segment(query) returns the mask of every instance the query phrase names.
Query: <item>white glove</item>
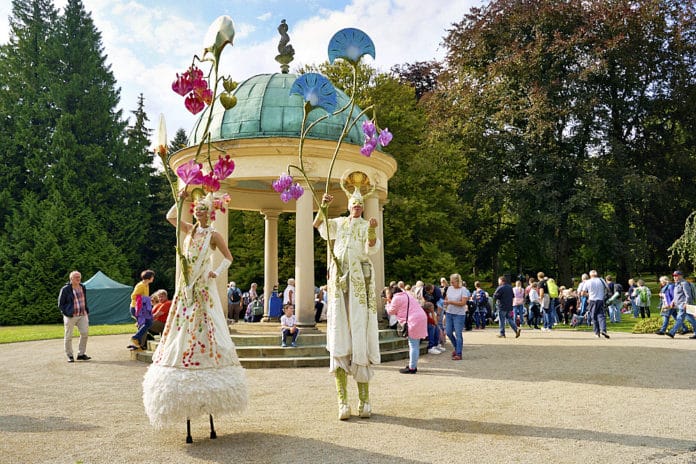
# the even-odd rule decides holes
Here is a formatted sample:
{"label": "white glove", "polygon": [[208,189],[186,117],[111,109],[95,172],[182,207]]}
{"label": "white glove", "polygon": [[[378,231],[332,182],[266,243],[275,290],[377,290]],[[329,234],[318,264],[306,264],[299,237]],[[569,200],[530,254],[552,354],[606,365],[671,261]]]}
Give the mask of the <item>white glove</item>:
{"label": "white glove", "polygon": [[224,258],[220,263],[218,267],[213,271],[215,273],[216,277],[218,276],[230,266],[231,262],[231,260]]}

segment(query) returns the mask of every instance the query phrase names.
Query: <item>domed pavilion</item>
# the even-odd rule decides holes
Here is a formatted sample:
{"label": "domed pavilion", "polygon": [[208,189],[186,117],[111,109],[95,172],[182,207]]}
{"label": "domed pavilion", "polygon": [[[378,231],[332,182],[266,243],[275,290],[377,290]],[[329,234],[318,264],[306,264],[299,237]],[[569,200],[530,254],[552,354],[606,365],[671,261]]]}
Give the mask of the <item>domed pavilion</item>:
{"label": "domed pavilion", "polygon": [[[211,139],[216,149],[229,154],[235,163],[234,174],[222,182],[220,192],[228,192],[232,198],[229,209],[258,211],[263,215],[265,225],[264,248],[264,300],[266,318],[273,288],[278,285],[278,218],[281,213],[296,213],[295,281],[296,285],[296,313],[299,326],[314,327],[314,232],[312,224],[317,207],[306,184],[305,194],[296,201],[282,202],[278,193],[274,191],[271,184],[292,164],[297,164],[304,102],[301,96],[288,94],[297,76],[288,72],[256,75],[245,80],[234,91],[238,104],[227,111],[220,105],[213,105],[214,113],[210,127]],[[387,200],[389,180],[398,169],[394,158],[378,150],[369,157],[361,156],[360,149],[364,141],[360,121],[352,129],[341,145],[329,181],[329,192],[335,197],[328,216],[346,214],[347,200],[339,182],[350,173],[359,172],[366,174],[375,192],[365,199],[364,218],[375,217],[379,223],[377,234],[383,244],[383,206]],[[303,152],[305,170],[319,196],[323,193],[330,163],[347,117],[345,113],[322,120],[306,137]],[[189,135],[189,147],[172,154],[170,164],[173,170],[195,157],[198,144],[205,135],[208,108],[197,121]],[[384,250],[373,258],[378,296],[384,284]],[[228,215],[218,215],[214,225],[225,238],[228,234]],[[221,296],[226,293],[227,275],[223,274],[216,279]],[[342,107],[350,98],[338,90],[338,107]],[[323,115],[322,111],[316,110],[309,115],[308,123]],[[295,180],[303,184],[301,177],[296,175]],[[353,117],[361,112],[356,107]]]}

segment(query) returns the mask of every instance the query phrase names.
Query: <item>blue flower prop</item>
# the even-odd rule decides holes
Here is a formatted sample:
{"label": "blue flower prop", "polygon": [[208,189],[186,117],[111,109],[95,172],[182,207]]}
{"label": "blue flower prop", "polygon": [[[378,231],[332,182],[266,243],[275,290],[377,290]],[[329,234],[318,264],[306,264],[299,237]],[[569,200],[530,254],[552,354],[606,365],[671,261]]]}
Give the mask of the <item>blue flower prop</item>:
{"label": "blue flower prop", "polygon": [[356,65],[363,55],[367,54],[375,58],[375,47],[371,38],[361,30],[353,28],[347,28],[339,31],[331,38],[328,48],[328,53],[329,61],[332,65],[336,58],[342,58]]}
{"label": "blue flower prop", "polygon": [[329,113],[333,112],[337,105],[337,94],[333,85],[325,76],[315,73],[307,73],[298,77],[294,82],[289,93],[291,95],[296,94],[302,96],[305,101],[310,104],[312,108],[321,107]]}

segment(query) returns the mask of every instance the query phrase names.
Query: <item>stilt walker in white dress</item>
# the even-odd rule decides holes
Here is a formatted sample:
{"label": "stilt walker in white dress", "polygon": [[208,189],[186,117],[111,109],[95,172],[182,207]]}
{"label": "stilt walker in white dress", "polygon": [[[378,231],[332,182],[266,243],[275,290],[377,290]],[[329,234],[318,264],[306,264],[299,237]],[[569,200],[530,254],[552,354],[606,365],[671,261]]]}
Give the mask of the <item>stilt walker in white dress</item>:
{"label": "stilt walker in white dress", "polygon": [[[359,402],[358,415],[363,418],[370,418],[372,409],[369,398],[369,382],[374,373],[372,366],[380,363],[380,357],[374,271],[369,256],[378,253],[380,244],[376,236],[377,219],[372,218],[368,221],[362,218],[364,202],[357,186],[348,202],[349,216],[329,219],[325,224],[321,213],[317,215],[314,224],[323,239],[334,241],[334,254],[339,265],[329,259],[329,279],[327,285],[327,348],[330,353],[330,370],[335,376],[340,420],[347,420],[351,415],[347,392],[347,375],[351,375],[357,382]],[[326,209],[334,196],[323,194],[321,208]]]}
{"label": "stilt walker in white dress", "polygon": [[[189,273],[186,281],[180,273],[177,281],[175,297],[161,338],[143,382],[143,398],[145,409],[152,425],[158,429],[167,428],[187,423],[187,443],[192,442],[190,431],[190,420],[202,416],[209,415],[211,429],[210,438],[216,438],[212,416],[239,412],[247,406],[247,388],[244,370],[241,366],[231,339],[215,281],[216,277],[226,270],[233,260],[224,238],[211,226],[211,214],[215,210],[212,192],[194,204],[194,213],[197,223],[193,224],[183,221],[178,225],[187,236],[184,241],[183,252],[187,264],[181,271]],[[212,266],[212,255],[216,249],[225,257],[215,270]],[[171,224],[176,225],[176,214],[166,216]]]}

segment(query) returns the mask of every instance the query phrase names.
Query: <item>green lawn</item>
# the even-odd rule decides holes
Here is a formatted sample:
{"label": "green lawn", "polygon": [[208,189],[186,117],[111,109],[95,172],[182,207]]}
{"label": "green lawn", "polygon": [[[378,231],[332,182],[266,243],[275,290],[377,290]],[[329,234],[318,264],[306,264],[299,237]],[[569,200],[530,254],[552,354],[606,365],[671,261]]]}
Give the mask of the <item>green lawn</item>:
{"label": "green lawn", "polygon": [[[0,344],[27,341],[50,339],[62,339],[64,335],[63,324],[57,324],[55,325],[39,325],[17,326],[8,326],[0,327]],[[90,336],[135,333],[136,329],[134,322],[116,325],[104,325],[90,326],[89,331]],[[79,337],[79,332],[75,328],[74,335]]]}

